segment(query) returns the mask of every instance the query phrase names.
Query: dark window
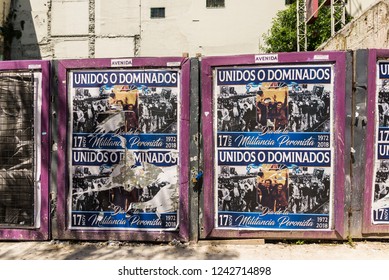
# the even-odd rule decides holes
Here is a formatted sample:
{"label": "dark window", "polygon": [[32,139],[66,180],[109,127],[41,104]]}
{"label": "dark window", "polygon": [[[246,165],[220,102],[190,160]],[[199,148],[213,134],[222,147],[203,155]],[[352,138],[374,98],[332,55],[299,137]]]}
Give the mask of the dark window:
{"label": "dark window", "polygon": [[159,7],[161,8],[151,8],[150,11],[150,18],[165,18],[165,8],[163,7]]}
{"label": "dark window", "polygon": [[206,7],[209,8],[220,8],[225,7],[225,0],[206,0]]}

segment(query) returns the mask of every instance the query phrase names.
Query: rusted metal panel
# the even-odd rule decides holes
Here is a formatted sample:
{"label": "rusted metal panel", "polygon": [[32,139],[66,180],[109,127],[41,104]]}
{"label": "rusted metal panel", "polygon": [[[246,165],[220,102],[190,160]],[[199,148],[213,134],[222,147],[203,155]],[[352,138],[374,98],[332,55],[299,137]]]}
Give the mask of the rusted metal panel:
{"label": "rusted metal panel", "polygon": [[350,223],[349,227],[350,237],[355,238],[362,238],[362,223],[363,219],[365,182],[366,160],[365,154],[366,128],[367,123],[366,114],[368,79],[368,50],[359,50],[354,53],[354,86],[352,100],[353,105],[352,120],[352,135],[351,144],[352,148],[351,155],[352,168],[351,173],[352,187],[349,193],[351,197],[350,218]]}
{"label": "rusted metal panel", "polygon": [[0,188],[0,239],[7,240],[49,240],[49,207],[48,200],[50,152],[49,148],[50,138],[49,113],[50,109],[49,90],[50,79],[49,72],[50,63],[46,61],[8,61],[0,63],[0,77],[1,87],[0,100],[2,112],[1,117],[1,160],[2,170]]}
{"label": "rusted metal panel", "polygon": [[199,74],[199,60],[196,58],[191,58],[191,74],[190,83],[191,87],[190,98],[190,156],[189,154],[190,162],[190,183],[189,194],[190,216],[190,241],[197,242],[199,238],[199,197],[202,191],[202,171],[201,164],[199,127],[200,119],[200,97]]}

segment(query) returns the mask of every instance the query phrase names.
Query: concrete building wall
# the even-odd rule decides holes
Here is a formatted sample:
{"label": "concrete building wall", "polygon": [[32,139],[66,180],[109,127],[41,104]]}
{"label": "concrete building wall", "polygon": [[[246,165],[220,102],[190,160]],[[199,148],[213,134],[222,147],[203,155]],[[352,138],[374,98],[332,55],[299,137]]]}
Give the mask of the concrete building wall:
{"label": "concrete building wall", "polygon": [[[11,0],[3,0],[1,1],[0,2],[0,24],[4,29],[7,19],[7,17],[10,13],[10,8]],[[4,50],[4,42],[5,44],[3,33],[0,37],[0,60],[4,59],[3,58]]]}
{"label": "concrete building wall", "polygon": [[[12,1],[15,14],[12,25],[22,33],[21,39],[14,38],[12,45],[12,59],[39,59],[86,58],[136,56],[180,56],[184,53],[194,56],[198,53],[205,55],[219,55],[257,53],[264,33],[270,28],[272,19],[278,11],[285,8],[285,0],[262,1],[252,0],[225,0],[225,8],[206,8],[206,1],[190,0],[173,1],[167,0],[114,0],[15,0]],[[150,8],[165,7],[166,18],[150,18]]]}
{"label": "concrete building wall", "polygon": [[[21,32],[21,37],[12,39],[11,59],[41,59],[90,58],[136,56],[180,56],[184,53],[194,56],[198,53],[205,55],[233,55],[259,52],[259,46],[263,44],[262,35],[268,31],[277,12],[285,8],[285,0],[262,1],[254,0],[225,0],[225,7],[219,8],[206,8],[206,0],[183,0],[179,1],[161,0],[51,0],[3,0],[12,4],[12,20],[13,28]],[[351,15],[358,16],[376,0],[348,0],[346,6]],[[165,18],[150,18],[150,8],[165,7]]]}
{"label": "concrete building wall", "polygon": [[318,48],[318,50],[353,50],[369,48],[389,48],[389,0],[382,0],[377,2],[376,2],[367,10],[358,17],[354,18],[354,20],[347,25],[339,32]]}
{"label": "concrete building wall", "polygon": [[377,0],[347,0],[346,7],[348,13],[354,17],[358,17],[367,10],[370,6],[374,4]]}

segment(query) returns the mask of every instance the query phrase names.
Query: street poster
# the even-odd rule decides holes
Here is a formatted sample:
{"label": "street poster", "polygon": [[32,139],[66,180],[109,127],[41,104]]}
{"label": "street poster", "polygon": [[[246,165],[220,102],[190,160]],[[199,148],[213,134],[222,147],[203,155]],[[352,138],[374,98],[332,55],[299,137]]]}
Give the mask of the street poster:
{"label": "street poster", "polygon": [[374,184],[374,190],[372,193],[372,218],[373,224],[382,224],[389,223],[389,61],[377,61],[377,68],[376,89],[376,101],[377,99],[375,114],[376,134],[375,139],[377,139],[377,145],[375,145]]}
{"label": "street poster", "polygon": [[218,229],[296,230],[331,230],[333,226],[332,216],[333,208],[334,142],[333,114],[334,84],[334,64],[316,64],[262,66],[216,67],[213,72],[215,159],[215,223]]}
{"label": "street poster", "polygon": [[70,120],[69,124],[71,149],[69,149],[70,183],[69,199],[70,217],[69,221],[71,229],[98,229],[141,230],[178,230],[178,199],[179,195],[178,182],[179,119],[180,89],[180,70],[170,69],[78,70],[70,71],[68,77],[69,81],[68,85]]}

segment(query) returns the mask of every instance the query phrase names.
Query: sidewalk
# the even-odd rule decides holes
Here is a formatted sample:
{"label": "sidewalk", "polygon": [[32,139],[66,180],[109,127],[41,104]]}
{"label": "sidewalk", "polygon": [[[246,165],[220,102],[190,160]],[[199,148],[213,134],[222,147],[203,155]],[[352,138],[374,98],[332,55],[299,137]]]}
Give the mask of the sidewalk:
{"label": "sidewalk", "polygon": [[389,260],[389,242],[364,241],[349,243],[327,243],[297,244],[303,242],[289,243],[266,243],[262,241],[244,240],[232,240],[230,241],[201,241],[196,244],[173,242],[169,244],[144,244],[117,242],[80,242],[58,241],[36,242],[0,242],[0,260],[339,260],[380,260]]}

